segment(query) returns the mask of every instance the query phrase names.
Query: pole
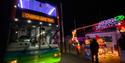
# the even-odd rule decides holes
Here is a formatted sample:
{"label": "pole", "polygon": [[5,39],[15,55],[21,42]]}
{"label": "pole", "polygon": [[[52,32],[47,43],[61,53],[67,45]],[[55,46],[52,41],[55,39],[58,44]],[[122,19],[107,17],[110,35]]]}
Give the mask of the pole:
{"label": "pole", "polygon": [[64,25],[63,20],[63,13],[62,6],[62,2],[60,0],[60,4],[61,8],[60,6],[61,10],[61,25],[62,29],[61,27],[62,31],[61,29],[62,35],[62,42],[64,43],[65,53],[66,51],[66,43],[64,41],[64,32],[63,23]]}
{"label": "pole", "polygon": [[41,47],[41,25],[39,25],[40,29],[39,30],[39,35],[40,33],[39,38],[39,51]]}
{"label": "pole", "polygon": [[63,23],[63,19],[62,15],[63,17],[62,12],[62,5],[61,0],[57,0],[57,17],[59,20],[58,24],[59,23],[60,36],[60,46],[59,44],[60,48],[62,54],[63,50],[63,47],[64,43],[63,45],[64,41],[64,34]]}
{"label": "pole", "polygon": [[75,30],[85,29],[86,28],[94,26],[98,24],[99,23],[96,23],[94,24],[82,27],[76,28]]}
{"label": "pole", "polygon": [[76,29],[76,25],[75,16],[74,18],[74,25]]}
{"label": "pole", "polygon": [[11,16],[12,9],[14,0],[13,0],[10,2],[9,0],[5,0],[0,2],[1,6],[1,18],[0,18],[2,21],[0,23],[1,24],[0,27],[1,31],[0,36],[0,63],[5,63],[4,60],[5,57],[4,56],[6,52],[7,44],[8,37],[9,29],[9,25],[11,20],[10,16]]}

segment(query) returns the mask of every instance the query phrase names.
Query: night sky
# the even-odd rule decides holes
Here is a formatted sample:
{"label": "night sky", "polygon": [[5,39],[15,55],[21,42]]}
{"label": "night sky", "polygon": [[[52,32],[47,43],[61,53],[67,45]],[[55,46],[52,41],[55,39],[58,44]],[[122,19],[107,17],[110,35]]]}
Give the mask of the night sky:
{"label": "night sky", "polygon": [[76,28],[83,26],[88,25],[99,22],[99,21],[115,17],[115,16],[119,15],[123,14],[121,15],[125,15],[125,6],[124,2],[119,0],[120,1],[109,0],[111,1],[107,0],[109,1],[103,0],[105,1],[100,0],[102,1],[90,0],[85,1],[79,0],[64,0],[62,5],[63,7],[63,13],[64,27],[65,35],[71,34],[71,31],[75,28],[74,21],[76,22]]}
{"label": "night sky", "polygon": [[[62,0],[63,9],[63,13],[64,29],[65,35],[71,34],[71,31],[75,28],[74,25],[74,18],[76,22],[76,27],[80,27],[84,25],[89,25],[100,21],[106,19],[114,17],[118,15],[125,15],[125,2],[120,0],[102,0],[98,1],[94,0]],[[2,16],[0,19],[1,19],[0,24],[0,30],[1,28],[0,35],[0,63],[4,63],[2,62],[6,48],[7,43],[8,39],[9,29],[10,18],[13,6],[13,1],[15,0],[1,0],[0,3],[1,10],[0,11],[1,11],[0,15]],[[57,1],[55,0],[49,0],[52,1]]]}
{"label": "night sky", "polygon": [[[93,0],[85,0],[87,1],[83,0],[61,0],[62,2],[62,6],[63,12],[62,10],[64,25],[64,29],[65,35],[71,34],[71,31],[75,28],[74,21],[76,22],[76,28],[83,26],[89,25],[95,23],[96,23],[102,20],[107,19],[114,17],[118,15],[125,15],[125,5],[124,1],[118,0],[99,0],[101,1]],[[54,4],[56,4],[58,3],[54,1],[58,1],[56,0],[48,0],[49,1],[50,1]],[[44,0],[39,0],[39,1],[43,1]],[[47,0],[46,0],[45,0],[46,2]]]}
{"label": "night sky", "polygon": [[[124,1],[120,0],[99,0],[101,1],[95,0],[61,0],[62,2],[62,6],[63,12],[62,10],[64,25],[64,29],[65,35],[71,35],[71,31],[75,28],[74,21],[76,22],[76,28],[88,25],[92,25],[91,24],[99,22],[106,19],[112,18],[118,15],[125,15],[125,5]],[[44,1],[49,1],[55,4],[57,4],[57,2],[56,2],[57,0],[46,0]],[[44,0],[40,0],[38,1],[42,1]]]}

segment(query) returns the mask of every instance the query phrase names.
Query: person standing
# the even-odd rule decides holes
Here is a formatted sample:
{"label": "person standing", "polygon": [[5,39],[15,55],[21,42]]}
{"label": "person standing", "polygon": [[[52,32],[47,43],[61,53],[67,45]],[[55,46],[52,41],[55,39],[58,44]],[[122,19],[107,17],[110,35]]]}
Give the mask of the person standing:
{"label": "person standing", "polygon": [[84,48],[85,56],[86,59],[91,59],[91,56],[90,45],[91,40],[90,37],[87,36],[85,40]]}
{"label": "person standing", "polygon": [[[90,42],[90,47],[91,55],[92,63],[94,63],[94,62],[94,58],[96,61],[95,62],[98,63],[99,63],[98,59],[98,55],[99,45],[96,40],[97,39],[92,39],[91,44]],[[95,59],[94,57],[95,55]]]}
{"label": "person standing", "polygon": [[121,32],[121,36],[118,41],[117,43],[119,48],[120,57],[120,61],[121,63],[125,63],[125,32]]}

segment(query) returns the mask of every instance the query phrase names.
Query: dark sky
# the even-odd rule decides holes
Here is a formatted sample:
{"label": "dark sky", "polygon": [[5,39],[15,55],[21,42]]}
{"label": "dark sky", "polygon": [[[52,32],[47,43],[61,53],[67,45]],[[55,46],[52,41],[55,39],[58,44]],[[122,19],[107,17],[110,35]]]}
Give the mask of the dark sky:
{"label": "dark sky", "polygon": [[[62,2],[62,6],[63,12],[62,10],[63,14],[62,12],[63,16],[64,26],[65,35],[70,34],[71,34],[71,31],[75,28],[74,21],[76,22],[76,28],[83,26],[88,25],[99,22],[99,21],[107,19],[112,18],[118,15],[125,15],[125,5],[124,1],[120,0],[61,0]],[[51,1],[55,3],[55,1],[58,1],[56,0],[48,0]],[[42,1],[44,0],[42,0],[40,0]],[[47,0],[45,0],[46,2]]]}
{"label": "dark sky", "polygon": [[125,15],[125,6],[124,2],[119,0],[120,1],[112,1],[114,0],[110,1],[112,0],[105,1],[107,0],[102,1],[102,0],[101,1],[91,0],[83,1],[85,0],[63,0],[63,5],[62,3],[63,9],[63,13],[64,27],[65,35],[70,34],[71,34],[71,32],[74,28],[75,27],[74,24],[74,19],[76,23],[76,27],[80,27],[84,25],[88,25],[98,22],[102,20],[107,19],[114,17],[118,15]]}

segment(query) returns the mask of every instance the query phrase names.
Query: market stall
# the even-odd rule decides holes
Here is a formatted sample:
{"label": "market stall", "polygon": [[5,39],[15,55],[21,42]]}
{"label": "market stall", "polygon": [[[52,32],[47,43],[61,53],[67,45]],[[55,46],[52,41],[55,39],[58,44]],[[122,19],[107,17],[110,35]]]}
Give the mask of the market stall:
{"label": "market stall", "polygon": [[95,38],[99,44],[99,48],[100,46],[99,51],[99,56],[100,58],[108,56],[109,54],[115,56],[113,57],[118,57],[119,53],[118,54],[119,51],[118,46],[117,42],[118,44],[118,40],[121,36],[120,32],[125,32],[125,26],[124,15],[118,15],[120,16],[116,16],[116,17],[101,21],[96,25],[93,27],[93,30],[95,31],[86,34],[85,36],[89,36],[91,38]]}

